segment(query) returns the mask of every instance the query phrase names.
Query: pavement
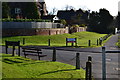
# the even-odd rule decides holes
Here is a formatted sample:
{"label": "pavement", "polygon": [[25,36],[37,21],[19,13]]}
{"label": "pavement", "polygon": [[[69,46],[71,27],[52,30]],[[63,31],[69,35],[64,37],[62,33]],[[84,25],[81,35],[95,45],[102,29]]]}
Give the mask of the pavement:
{"label": "pavement", "polygon": [[[92,70],[94,78],[96,78],[95,80],[99,79],[100,80],[101,80],[102,76],[102,49],[101,47],[95,48],[78,48],[62,47],[56,47],[57,51],[56,49],[57,57],[57,61],[60,62],[72,65],[76,66],[74,65],[77,65],[74,63],[76,63],[75,61],[76,53],[80,53],[80,64],[81,68],[85,69],[86,61],[87,61],[87,57],[90,56],[92,57]],[[119,64],[119,60],[120,54],[118,53],[107,53],[106,56],[106,62],[107,66],[106,64],[107,72],[107,78],[110,78],[114,80],[120,79],[120,72],[119,74],[120,69]],[[118,34],[114,35],[103,45],[106,47],[106,50],[119,50],[119,49],[115,44],[118,40]],[[44,57],[40,59],[43,60],[52,61],[52,56],[53,52],[52,48],[46,49],[45,48],[49,48],[48,47],[44,47],[42,50],[43,54],[47,54],[47,57]],[[29,56],[27,57],[33,59],[37,60],[38,58],[34,56],[35,57],[31,56]],[[8,50],[9,54],[13,53],[12,52],[12,50],[10,47]],[[5,53],[5,48],[3,45],[2,49],[2,53]],[[21,56],[24,56],[22,50],[21,52]],[[43,47],[42,45],[41,47]],[[16,51],[17,53],[17,50]]]}

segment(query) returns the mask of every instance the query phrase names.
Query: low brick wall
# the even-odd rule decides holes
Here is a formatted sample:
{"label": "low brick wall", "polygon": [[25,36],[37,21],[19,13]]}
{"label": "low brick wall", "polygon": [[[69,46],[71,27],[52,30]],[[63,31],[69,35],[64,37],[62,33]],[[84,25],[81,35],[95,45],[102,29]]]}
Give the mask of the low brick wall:
{"label": "low brick wall", "polygon": [[31,29],[24,29],[12,28],[8,28],[6,29],[2,29],[2,36],[25,36],[38,35],[50,35],[61,34],[68,33],[68,28],[61,28],[51,29],[53,28],[49,29],[40,29],[42,28],[34,29],[35,28]]}

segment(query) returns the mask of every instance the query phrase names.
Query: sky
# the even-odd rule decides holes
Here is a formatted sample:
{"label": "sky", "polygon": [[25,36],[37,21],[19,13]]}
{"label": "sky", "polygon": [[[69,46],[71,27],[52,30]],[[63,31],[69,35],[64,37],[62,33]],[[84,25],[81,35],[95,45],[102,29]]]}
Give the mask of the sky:
{"label": "sky", "polygon": [[108,10],[109,10],[110,14],[114,16],[116,16],[118,13],[118,3],[120,0],[45,0],[45,1],[47,8],[47,9],[49,12],[52,11],[52,10],[54,7],[58,9],[59,10],[65,9],[65,7],[66,5],[73,6],[76,10],[80,8],[86,10],[97,11],[98,13],[100,8],[104,8]]}

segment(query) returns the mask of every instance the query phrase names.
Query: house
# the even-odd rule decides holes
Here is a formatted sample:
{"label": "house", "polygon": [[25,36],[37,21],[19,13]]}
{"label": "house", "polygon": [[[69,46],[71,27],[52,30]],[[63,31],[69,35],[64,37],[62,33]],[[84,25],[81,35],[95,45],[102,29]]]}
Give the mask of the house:
{"label": "house", "polygon": [[59,17],[58,19],[57,15],[45,15],[47,16],[42,16],[41,19],[46,20],[50,20],[51,22],[55,22],[59,21]]}
{"label": "house", "polygon": [[[28,3],[34,3],[32,2],[6,2],[8,5],[10,9],[10,14],[11,18],[23,19],[27,18],[31,18],[31,16],[28,17],[30,9],[31,9],[30,6],[32,6]],[[46,2],[45,4],[44,0],[38,0],[41,2],[36,2],[36,5],[38,9],[38,13],[39,17],[42,16],[49,14],[48,13],[48,12],[46,8]],[[27,11],[27,15],[26,13]],[[4,17],[3,16],[3,18],[4,18]]]}
{"label": "house", "polygon": [[75,10],[71,9],[72,10],[59,10],[57,14],[57,15],[59,18],[60,19],[65,19],[68,25],[69,25],[80,24],[78,25],[82,24],[86,24],[87,23],[88,15],[88,11],[84,11],[80,9],[79,10]]}

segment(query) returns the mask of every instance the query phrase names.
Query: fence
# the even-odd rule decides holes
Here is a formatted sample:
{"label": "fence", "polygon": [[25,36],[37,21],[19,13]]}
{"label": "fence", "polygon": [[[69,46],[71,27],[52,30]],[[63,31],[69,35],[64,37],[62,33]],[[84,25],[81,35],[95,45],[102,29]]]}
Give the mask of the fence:
{"label": "fence", "polygon": [[45,22],[2,22],[2,28],[6,28],[4,29],[9,28],[21,28],[25,29],[38,28],[64,28],[64,25],[59,23]]}

